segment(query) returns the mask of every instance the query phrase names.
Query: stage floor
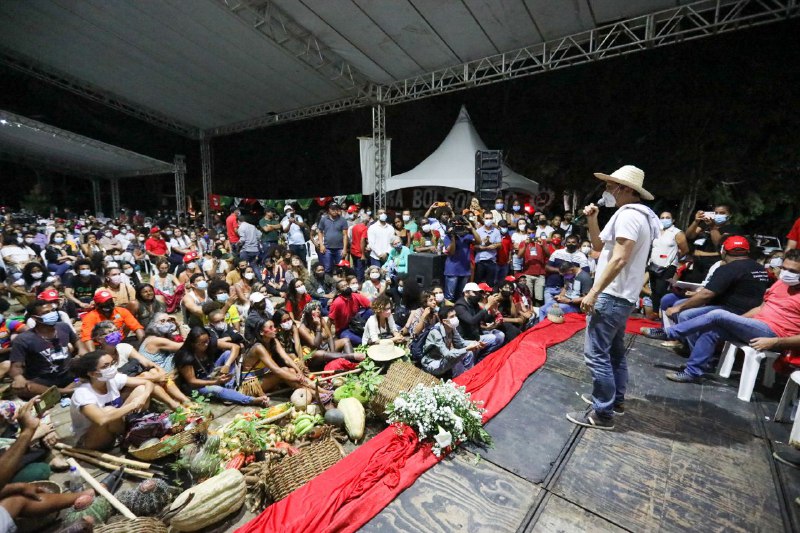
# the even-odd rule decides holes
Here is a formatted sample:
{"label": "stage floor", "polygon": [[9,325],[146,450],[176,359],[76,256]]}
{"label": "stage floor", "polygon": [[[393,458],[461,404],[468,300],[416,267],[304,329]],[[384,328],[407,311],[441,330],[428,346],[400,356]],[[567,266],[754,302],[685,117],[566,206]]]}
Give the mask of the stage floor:
{"label": "stage floor", "polygon": [[362,531],[466,531],[686,531],[800,531],[800,508],[793,500],[800,495],[800,471],[775,462],[770,454],[788,440],[790,425],[771,422],[777,402],[758,393],[750,404],[736,399],[737,379],[708,381],[702,385],[678,384],[664,379],[665,367],[680,365],[684,360],[655,341],[630,335],[628,361],[630,378],[625,415],[618,418],[614,432],[579,428],[565,419],[565,412],[586,408],[578,395],[592,390],[582,354],[583,331],[567,341],[549,349],[546,365],[528,378],[520,392],[486,427],[496,441],[493,449],[466,448],[429,470],[364,527]]}

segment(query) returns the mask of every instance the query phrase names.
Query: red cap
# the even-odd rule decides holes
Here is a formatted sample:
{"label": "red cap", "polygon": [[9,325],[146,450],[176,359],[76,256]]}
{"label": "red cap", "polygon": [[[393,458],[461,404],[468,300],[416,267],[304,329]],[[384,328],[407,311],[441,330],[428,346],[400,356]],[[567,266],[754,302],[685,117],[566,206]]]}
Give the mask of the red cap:
{"label": "red cap", "polygon": [[348,260],[342,259],[337,265],[337,266],[342,267],[350,267],[350,264]]}
{"label": "red cap", "polygon": [[511,282],[513,282],[517,280],[511,275],[504,277],[504,281]]}
{"label": "red cap", "polygon": [[479,289],[485,292],[492,292],[492,288],[487,284],[485,283],[482,283],[478,284]]}
{"label": "red cap", "polygon": [[351,204],[347,209],[347,213],[354,213],[358,211],[359,210],[359,206],[355,204]]}
{"label": "red cap", "polygon": [[151,234],[151,235],[159,232],[160,230],[161,229],[157,226],[155,226],[151,228],[149,233]]}
{"label": "red cap", "polygon": [[750,247],[749,243],[745,237],[739,236],[731,236],[726,239],[723,244],[723,250],[728,251],[737,250],[742,250],[749,251]]}
{"label": "red cap", "polygon": [[113,295],[109,291],[105,290],[101,290],[96,292],[94,296],[94,303],[103,303],[113,299]]}
{"label": "red cap", "polygon": [[41,292],[37,297],[38,300],[49,302],[56,302],[60,300],[60,296],[57,290],[53,289],[49,289]]}
{"label": "red cap", "polygon": [[184,263],[188,263],[196,259],[197,259],[198,255],[197,252],[193,251],[189,251],[184,255],[183,260]]}
{"label": "red cap", "polygon": [[529,203],[525,203],[524,206],[524,211],[529,214],[533,214],[535,212],[535,208]]}

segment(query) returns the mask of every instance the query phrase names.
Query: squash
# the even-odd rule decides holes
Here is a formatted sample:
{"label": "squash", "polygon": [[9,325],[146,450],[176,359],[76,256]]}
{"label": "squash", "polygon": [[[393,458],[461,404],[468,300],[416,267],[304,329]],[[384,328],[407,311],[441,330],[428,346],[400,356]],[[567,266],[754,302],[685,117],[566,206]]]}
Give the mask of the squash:
{"label": "squash", "polygon": [[299,388],[293,392],[290,398],[291,403],[298,409],[305,409],[308,404],[312,403],[313,399],[310,393],[307,389],[303,388]]}
{"label": "squash", "polygon": [[344,414],[338,409],[329,409],[325,412],[324,419],[326,423],[338,427],[343,427],[345,423]]}
{"label": "squash", "polygon": [[106,499],[102,497],[89,494],[81,494],[75,501],[72,507],[66,513],[64,519],[64,524],[71,524],[79,521],[83,519],[94,525],[99,525],[107,520],[112,514],[113,510],[110,503]]}
{"label": "squash", "polygon": [[220,521],[241,508],[245,501],[246,488],[244,475],[238,469],[226,469],[221,473],[185,491],[178,496],[170,507],[171,511],[180,508],[188,498],[191,493],[195,495],[189,504],[178,512],[170,521],[171,530],[182,532],[188,532],[197,531]]}
{"label": "squash", "polygon": [[118,500],[131,510],[137,517],[158,515],[167,505],[171,501],[171,496],[169,486],[166,482],[160,479],[149,479],[141,482],[138,486],[133,489],[127,489],[120,491],[117,496]]}
{"label": "squash", "polygon": [[355,442],[359,440],[363,437],[365,425],[365,411],[363,405],[355,398],[351,397],[342,399],[339,403],[337,407],[342,413],[344,417],[345,427],[350,438]]}

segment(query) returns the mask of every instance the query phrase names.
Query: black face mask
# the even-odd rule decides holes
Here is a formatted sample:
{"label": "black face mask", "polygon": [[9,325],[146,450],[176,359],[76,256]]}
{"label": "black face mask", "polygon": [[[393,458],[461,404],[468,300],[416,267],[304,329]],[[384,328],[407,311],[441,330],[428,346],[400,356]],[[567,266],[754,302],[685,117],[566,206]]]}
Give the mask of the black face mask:
{"label": "black face mask", "polygon": [[325,274],[324,270],[323,272],[321,272],[315,273],[316,278],[321,279],[323,279]]}
{"label": "black face mask", "polygon": [[577,250],[578,246],[577,244],[567,244],[566,246],[566,250],[571,253],[575,252]]}
{"label": "black face mask", "polygon": [[115,307],[114,305],[104,305],[102,306],[98,306],[98,310],[107,315],[110,315],[113,311]]}
{"label": "black face mask", "polygon": [[468,302],[472,305],[476,305],[481,301],[482,297],[479,295],[473,295],[467,297]]}
{"label": "black face mask", "polygon": [[258,302],[260,303],[255,303],[251,304],[251,308],[255,310],[260,313],[266,310],[266,304],[262,302]]}
{"label": "black face mask", "polygon": [[352,294],[352,288],[348,286],[348,287],[340,291],[340,295],[341,294],[346,297],[350,297]]}

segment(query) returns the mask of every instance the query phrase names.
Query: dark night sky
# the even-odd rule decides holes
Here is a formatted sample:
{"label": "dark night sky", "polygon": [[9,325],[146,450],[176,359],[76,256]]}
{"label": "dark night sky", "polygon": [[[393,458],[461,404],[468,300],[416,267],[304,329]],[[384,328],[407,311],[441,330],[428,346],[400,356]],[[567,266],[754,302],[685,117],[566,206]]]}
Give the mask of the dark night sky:
{"label": "dark night sky", "polygon": [[[463,103],[488,147],[504,149],[509,166],[552,189],[575,188],[586,194],[592,188],[592,171],[611,171],[625,163],[634,163],[647,171],[646,185],[669,206],[680,200],[690,180],[702,179],[700,207],[720,194],[712,188],[720,181],[734,183],[732,193],[740,208],[762,212],[781,225],[797,214],[783,185],[800,177],[800,90],[800,51],[797,39],[800,23],[797,19],[543,74],[387,108],[387,133],[392,139],[392,170],[397,173],[409,170],[433,151],[450,129]],[[215,168],[214,191],[223,194],[264,198],[306,197],[359,191],[360,183],[357,136],[371,134],[370,109],[359,109],[334,115],[213,139]],[[198,144],[13,71],[0,68],[0,108],[14,112],[161,159],[170,160],[175,152],[188,155],[188,191],[198,200],[201,187]],[[145,191],[156,194],[136,195],[148,207],[158,192],[171,192],[171,178],[150,178],[124,184],[122,196]],[[0,174],[6,179],[31,179],[31,169],[0,163]],[[86,182],[69,180],[72,194],[81,194],[84,205],[90,203]],[[20,191],[3,190],[0,203],[16,204]]]}

